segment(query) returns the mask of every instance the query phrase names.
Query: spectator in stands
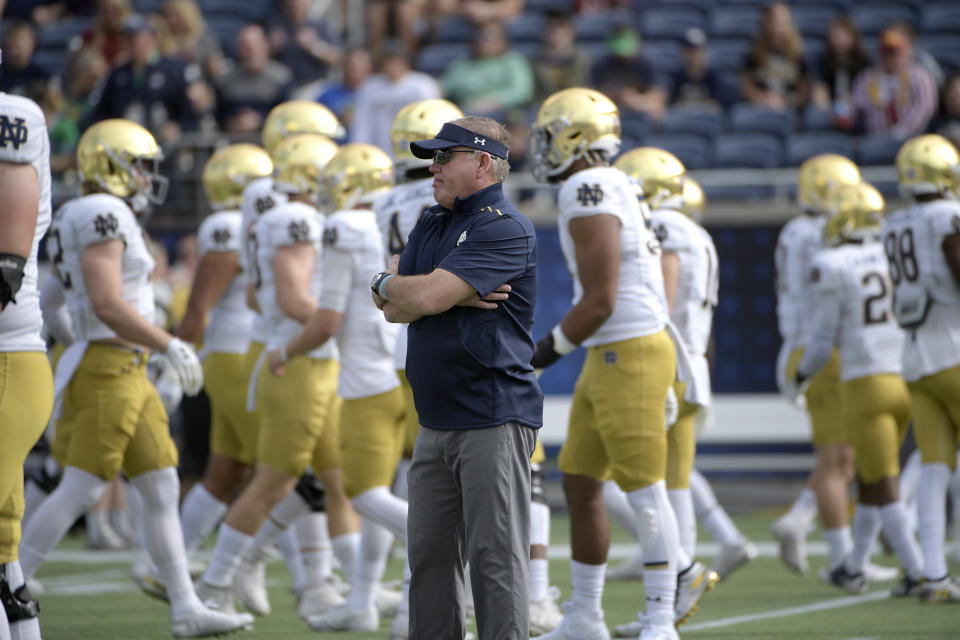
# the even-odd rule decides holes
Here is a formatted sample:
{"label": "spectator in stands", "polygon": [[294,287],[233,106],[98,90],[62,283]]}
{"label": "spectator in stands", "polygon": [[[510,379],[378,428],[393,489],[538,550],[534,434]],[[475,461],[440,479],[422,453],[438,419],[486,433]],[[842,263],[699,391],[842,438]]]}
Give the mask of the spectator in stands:
{"label": "spectator in stands", "polygon": [[74,166],[76,145],[80,135],[79,129],[76,122],[71,120],[65,116],[65,101],[62,93],[55,83],[46,83],[42,84],[33,84],[26,95],[40,107],[44,114],[50,141],[50,170],[55,180],[61,173]]}
{"label": "spectator in stands", "polygon": [[505,24],[514,18],[522,12],[525,4],[525,0],[462,0],[462,9],[465,16],[473,23],[479,25],[486,25],[492,23]]}
{"label": "spectator in stands", "polygon": [[399,40],[407,51],[415,51],[418,45],[417,24],[423,16],[431,20],[441,14],[446,14],[458,9],[456,0],[434,0],[431,4],[440,6],[431,6],[425,11],[425,0],[367,0],[365,8],[366,20],[367,48],[376,55],[380,55],[385,44],[390,40]]}
{"label": "spectator in stands", "polygon": [[180,61],[186,66],[197,65],[207,80],[211,80],[218,75],[224,62],[224,56],[219,37],[208,27],[196,0],[167,0],[162,7],[162,15],[166,28],[160,37],[160,50],[164,55]]}
{"label": "spectator in stands", "polygon": [[223,129],[233,133],[255,133],[259,131],[265,117],[274,106],[289,99],[292,88],[292,72],[285,65],[270,59],[269,46],[263,27],[256,24],[248,24],[237,33],[235,47],[236,59],[228,69],[215,79],[217,98],[218,121]]}
{"label": "spectator in stands", "polygon": [[98,0],[96,13],[92,25],[83,35],[84,44],[97,47],[111,66],[115,66],[126,52],[127,39],[124,32],[124,25],[126,21],[133,13],[131,0]]}
{"label": "spectator in stands", "polygon": [[672,75],[670,86],[670,103],[672,107],[719,110],[727,101],[721,76],[710,64],[707,37],[702,29],[694,27],[686,30],[682,47],[683,67]]}
{"label": "spectator in stands", "polygon": [[35,84],[44,85],[49,82],[49,74],[34,62],[34,55],[36,47],[36,37],[30,24],[26,22],[14,22],[7,30],[3,38],[3,63],[0,67],[0,91],[20,95],[24,95],[37,89],[31,86]]}
{"label": "spectator in stands", "polygon": [[357,89],[350,141],[374,144],[392,156],[392,145],[389,133],[394,117],[403,106],[416,101],[441,97],[440,88],[436,80],[429,75],[411,70],[408,50],[398,41],[389,41],[384,45],[379,64],[379,71],[365,80]]}
{"label": "spectator in stands", "polygon": [[743,94],[749,102],[782,111],[800,109],[806,101],[807,91],[807,72],[803,52],[803,40],[793,21],[789,7],[785,4],[778,2],[768,5],[765,9],[760,31],[747,58],[745,68],[741,75],[741,88]]}
{"label": "spectator in stands", "polygon": [[56,110],[56,116],[52,121],[48,116],[48,129],[51,141],[51,171],[55,174],[63,172],[74,167],[76,143],[80,133],[80,127],[94,107],[99,97],[97,92],[110,71],[100,51],[93,47],[84,47],[73,53],[67,62],[63,85],[65,90],[60,98],[62,105],[54,110],[57,97],[52,95],[43,96],[50,101],[48,106],[40,105],[47,114]]}
{"label": "spectator in stands", "polygon": [[454,61],[444,73],[441,82],[445,97],[458,104],[467,114],[484,115],[503,121],[506,111],[530,103],[534,94],[534,75],[527,57],[509,49],[504,28],[500,24],[491,23],[475,32],[472,57]]}
{"label": "spectator in stands", "polygon": [[[17,18],[30,19],[38,29],[63,17],[70,16],[75,17],[79,16],[90,17],[94,14],[95,4],[89,0],[42,0],[38,2],[34,0],[21,0],[12,2],[8,0],[3,7],[2,11],[4,18],[9,19]],[[20,8],[19,12],[15,6]]]}
{"label": "spectator in stands", "polygon": [[911,24],[902,20],[893,20],[887,27],[888,30],[900,31],[911,44],[913,60],[924,67],[934,81],[939,89],[944,85],[946,79],[946,75],[937,59],[929,52],[919,47],[916,42],[915,36],[915,32]]}
{"label": "spectator in stands", "polygon": [[87,125],[106,118],[125,118],[138,123],[149,129],[163,143],[171,143],[179,139],[183,131],[194,129],[196,124],[195,113],[187,95],[188,90],[184,66],[177,61],[162,56],[159,51],[155,28],[151,21],[137,13],[128,18],[125,27],[129,60],[114,69],[108,76],[98,103],[89,116]]}
{"label": "spectator in stands", "polygon": [[608,38],[609,54],[594,63],[590,84],[612,99],[622,110],[644,114],[655,122],[663,118],[667,97],[663,79],[659,75],[650,61],[642,54],[639,34],[631,24],[626,23],[616,26]]}
{"label": "spectator in stands", "polygon": [[880,63],[864,71],[855,82],[853,93],[854,118],[858,126],[870,134],[887,134],[897,139],[905,139],[925,131],[937,109],[937,90],[934,80],[926,69],[913,59],[912,41],[901,29],[887,28],[880,37]]}
{"label": "spectator in stands", "polygon": [[955,73],[949,77],[945,83],[942,96],[940,115],[931,129],[952,141],[955,146],[960,147],[960,73]]}
{"label": "spectator in stands", "polygon": [[577,44],[575,31],[571,13],[562,11],[549,11],[546,15],[546,27],[542,47],[534,57],[533,64],[537,82],[537,102],[560,90],[573,87],[586,86],[589,82],[591,63],[590,55]]}
{"label": "spectator in stands", "polygon": [[325,21],[312,19],[309,14],[312,0],[283,0],[281,14],[271,21],[268,31],[272,57],[292,70],[294,84],[299,86],[319,80],[326,80],[331,68],[341,63],[342,53],[338,39]]}
{"label": "spectator in stands", "polygon": [[812,73],[816,78],[812,86],[812,102],[819,108],[832,111],[837,127],[846,130],[852,128],[852,99],[853,85],[857,76],[871,64],[870,58],[862,42],[862,37],[848,14],[840,14],[833,18],[828,29],[827,36],[826,49],[819,59]]}
{"label": "spectator in stands", "polygon": [[357,91],[363,82],[371,75],[373,67],[371,56],[366,49],[359,48],[348,51],[343,61],[342,80],[327,86],[318,96],[317,101],[328,107],[348,130],[348,135],[353,116]]}

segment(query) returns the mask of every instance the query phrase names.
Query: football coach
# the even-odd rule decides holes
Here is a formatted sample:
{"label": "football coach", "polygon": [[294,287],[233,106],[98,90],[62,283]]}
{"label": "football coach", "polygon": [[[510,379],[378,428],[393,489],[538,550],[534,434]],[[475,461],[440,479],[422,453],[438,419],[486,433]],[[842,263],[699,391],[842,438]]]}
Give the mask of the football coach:
{"label": "football coach", "polygon": [[420,217],[401,256],[393,259],[391,270],[373,277],[374,300],[390,322],[409,322],[407,371],[421,425],[408,475],[409,506],[407,550],[412,575],[410,585],[410,640],[461,639],[465,633],[464,563],[469,560],[479,640],[529,640],[528,570],[529,550],[530,464],[538,428],[542,426],[542,394],[529,361],[535,348],[531,333],[537,292],[537,247],[533,224],[503,196],[502,181],[507,177],[510,134],[501,124],[487,117],[465,117],[445,124],[434,139],[410,143],[414,156],[431,159],[435,205]]}

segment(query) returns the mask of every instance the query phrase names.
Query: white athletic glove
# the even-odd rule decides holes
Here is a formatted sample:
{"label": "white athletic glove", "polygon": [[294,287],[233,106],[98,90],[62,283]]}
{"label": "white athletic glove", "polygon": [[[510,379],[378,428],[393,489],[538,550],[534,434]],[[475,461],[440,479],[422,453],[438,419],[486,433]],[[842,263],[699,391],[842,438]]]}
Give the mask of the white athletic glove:
{"label": "white athletic glove", "polygon": [[667,430],[676,422],[679,416],[679,402],[672,385],[668,389],[665,405],[665,426]]}
{"label": "white athletic glove", "polygon": [[785,340],[782,344],[777,357],[775,373],[777,387],[782,394],[786,395],[787,391],[787,368],[790,355],[793,350],[793,346],[789,341]]}
{"label": "white athletic glove", "polygon": [[695,434],[699,435],[711,427],[715,423],[716,419],[715,411],[713,403],[706,406],[701,406],[697,412],[694,421]]}
{"label": "white athletic glove", "polygon": [[806,403],[804,395],[806,390],[809,386],[809,379],[803,382],[798,384],[795,377],[784,380],[784,386],[782,392],[790,404],[800,409],[805,409]]}
{"label": "white athletic glove", "polygon": [[173,338],[164,354],[173,369],[179,377],[183,387],[183,391],[189,396],[195,396],[201,391],[203,384],[203,374],[201,364],[194,351],[188,344],[177,338]]}
{"label": "white athletic glove", "polygon": [[148,363],[148,377],[156,388],[168,416],[176,410],[182,400],[183,392],[183,387],[177,374],[173,369],[166,357],[160,354],[153,354]]}

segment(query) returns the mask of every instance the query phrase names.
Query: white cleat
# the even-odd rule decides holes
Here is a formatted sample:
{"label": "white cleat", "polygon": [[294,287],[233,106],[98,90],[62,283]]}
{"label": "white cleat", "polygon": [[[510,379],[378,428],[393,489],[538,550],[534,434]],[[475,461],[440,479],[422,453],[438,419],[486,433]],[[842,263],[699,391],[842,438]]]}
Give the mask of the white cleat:
{"label": "white cleat", "polygon": [[232,590],[241,604],[252,613],[258,616],[268,615],[271,611],[271,607],[265,583],[265,577],[266,557],[262,553],[256,552],[254,556],[245,558],[238,567],[232,585]]}
{"label": "white cleat", "polygon": [[380,618],[390,618],[396,615],[403,596],[401,592],[395,591],[385,588],[382,584],[378,584],[375,591],[375,606]]}
{"label": "white cleat", "polygon": [[850,573],[847,569],[845,565],[842,563],[833,569],[825,567],[820,570],[819,575],[826,582],[854,594],[861,594],[866,592],[868,587],[867,582],[863,573]]}
{"label": "white cleat", "polygon": [[136,583],[142,592],[148,596],[164,602],[169,602],[169,597],[165,586],[157,575],[153,574],[140,574],[134,573],[133,576]]}
{"label": "white cleat", "polygon": [[606,570],[606,580],[620,581],[635,580],[642,580],[644,567],[642,554],[638,553],[628,559],[617,565]]}
{"label": "white cleat", "polygon": [[171,628],[174,637],[205,637],[219,635],[241,630],[247,628],[252,628],[253,618],[250,614],[228,614],[204,607],[181,616],[173,618]]}
{"label": "white cleat", "polygon": [[309,617],[306,622],[310,628],[316,631],[372,632],[378,630],[380,619],[375,606],[363,611],[355,611],[345,604],[319,615]]}
{"label": "white cleat", "polygon": [[744,541],[743,543],[732,545],[721,545],[712,568],[717,574],[720,580],[724,579],[736,570],[750,562],[757,556],[758,552],[756,547],[752,542]]}
{"label": "white cleat", "polygon": [[863,568],[862,572],[864,577],[868,583],[889,582],[896,580],[900,575],[900,570],[895,567],[889,567],[867,562]]}
{"label": "white cleat", "polygon": [[689,619],[697,608],[703,596],[713,588],[719,580],[717,573],[698,562],[694,562],[689,568],[678,574],[674,621],[676,626],[680,626]]}
{"label": "white cleat", "polygon": [[400,610],[398,611],[391,624],[389,635],[389,640],[408,640],[409,636],[409,611]]}
{"label": "white cleat", "polygon": [[567,601],[562,605],[564,616],[558,627],[550,633],[539,636],[540,640],[610,640],[610,635],[605,623],[602,611],[591,612],[575,607],[571,601]]}
{"label": "white cleat", "polygon": [[339,592],[335,583],[331,580],[325,580],[319,584],[305,587],[299,598],[298,609],[299,616],[304,619],[324,613],[338,606],[345,604],[346,600]]}
{"label": "white cleat", "polygon": [[613,636],[620,638],[638,638],[643,631],[645,624],[645,618],[644,614],[638,614],[638,620],[616,626],[614,629]]}
{"label": "white cleat", "polygon": [[771,533],[780,545],[780,559],[793,571],[801,575],[805,575],[809,568],[807,561],[805,544],[806,540],[806,530],[802,527],[798,526],[785,517],[780,517],[771,526]]}
{"label": "white cleat", "polygon": [[559,626],[564,616],[556,602],[561,593],[557,587],[552,587],[548,590],[548,594],[544,599],[530,603],[529,620],[530,636],[539,636],[551,632]]}
{"label": "white cleat", "polygon": [[960,602],[960,583],[954,578],[949,575],[939,580],[933,581],[924,581],[920,590],[919,597],[921,602]]}
{"label": "white cleat", "polygon": [[645,615],[641,620],[644,626],[639,636],[638,640],[679,640],[679,636],[673,623],[672,616],[667,612]]}
{"label": "white cleat", "polygon": [[212,585],[201,579],[195,585],[195,590],[198,597],[207,608],[222,613],[233,615],[237,613],[234,600],[231,591],[228,587],[220,587]]}

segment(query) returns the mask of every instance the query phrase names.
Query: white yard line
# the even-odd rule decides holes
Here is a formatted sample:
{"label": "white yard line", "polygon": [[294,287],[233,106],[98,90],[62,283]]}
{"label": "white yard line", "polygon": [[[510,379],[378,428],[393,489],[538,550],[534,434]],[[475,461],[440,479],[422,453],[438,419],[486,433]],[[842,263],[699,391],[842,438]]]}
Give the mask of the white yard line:
{"label": "white yard line", "polygon": [[683,626],[682,631],[686,633],[750,623],[763,620],[794,616],[834,609],[850,607],[865,603],[889,598],[889,592],[884,590],[856,596],[836,598],[797,607],[793,607],[752,614],[748,614]]}

